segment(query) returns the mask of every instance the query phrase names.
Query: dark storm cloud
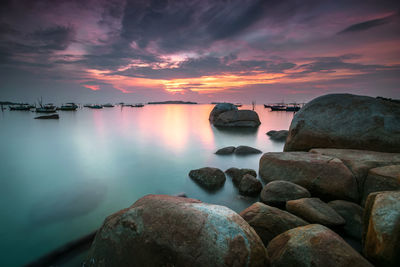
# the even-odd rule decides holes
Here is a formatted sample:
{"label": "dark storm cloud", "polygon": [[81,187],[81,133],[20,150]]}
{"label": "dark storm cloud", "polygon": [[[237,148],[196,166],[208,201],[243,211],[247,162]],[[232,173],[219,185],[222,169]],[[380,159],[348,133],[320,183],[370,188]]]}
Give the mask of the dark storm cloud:
{"label": "dark storm cloud", "polygon": [[389,23],[394,19],[400,15],[400,12],[396,13],[398,14],[388,16],[378,19],[370,20],[355,24],[354,24],[339,32],[338,34],[352,33],[353,32],[365,31],[369,29],[373,28]]}

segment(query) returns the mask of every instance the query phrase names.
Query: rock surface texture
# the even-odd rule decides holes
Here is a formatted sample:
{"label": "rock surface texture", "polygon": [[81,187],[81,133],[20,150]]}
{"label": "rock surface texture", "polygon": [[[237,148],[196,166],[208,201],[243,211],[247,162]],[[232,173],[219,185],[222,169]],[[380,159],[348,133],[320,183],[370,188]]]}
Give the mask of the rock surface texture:
{"label": "rock surface texture", "polygon": [[293,183],[286,181],[281,180],[277,180],[271,182],[264,186],[261,192],[260,197],[261,202],[272,206],[281,208],[285,208],[286,202],[292,200],[303,198],[307,198],[311,196],[308,190],[303,187]]}
{"label": "rock surface texture", "polygon": [[253,176],[257,178],[257,174],[255,170],[251,169],[243,168],[241,169],[233,167],[228,169],[224,172],[227,174],[232,178],[233,183],[238,187],[244,175],[248,174]]}
{"label": "rock surface texture", "polygon": [[307,151],[313,148],[343,148],[390,152],[400,152],[400,104],[390,101],[364,96],[345,94],[329,94],[317,98],[306,104],[294,117],[291,123],[288,136],[285,144],[284,151]]}
{"label": "rock surface texture", "polygon": [[218,117],[218,116],[224,112],[232,110],[236,110],[237,112],[238,108],[233,104],[229,103],[220,103],[215,106],[214,107],[209,116],[209,121],[213,124]]}
{"label": "rock surface texture", "polygon": [[213,190],[219,189],[219,188],[223,186],[226,180],[226,178],[224,172],[217,168],[205,167],[200,169],[192,170],[189,173],[189,177],[202,186],[208,189]]}
{"label": "rock surface texture", "polygon": [[265,246],[276,236],[288,230],[301,226],[307,225],[308,223],[302,219],[290,213],[264,204],[260,202],[257,202],[252,205],[246,209],[241,212],[240,214],[250,225],[255,230],[262,240]]}
{"label": "rock surface texture", "polygon": [[290,229],[274,238],[269,244],[267,249],[271,264],[271,266],[306,266],[312,267],[316,266],[331,267],[371,267],[373,266],[349,245],[339,236],[329,229],[321,225],[315,224]]}
{"label": "rock surface texture", "polygon": [[345,220],[333,209],[326,203],[317,198],[303,198],[301,199],[288,201],[286,204],[286,209],[290,212],[302,218],[311,223],[316,223],[324,225],[329,227],[336,226],[340,226],[345,224]]}
{"label": "rock surface texture", "polygon": [[306,188],[312,195],[327,201],[339,199],[354,201],[358,201],[358,189],[357,182],[351,171],[344,165],[342,161],[336,158],[315,153],[301,152],[274,152],[272,153],[266,153],[261,157],[259,167],[259,174],[262,180],[267,183],[277,180],[283,180],[292,182],[300,185]]}
{"label": "rock surface texture", "polygon": [[336,211],[346,222],[344,226],[344,230],[347,235],[352,237],[358,240],[361,240],[362,234],[362,224],[363,208],[355,203],[341,200],[336,200],[328,203],[328,205]]}
{"label": "rock surface texture", "polygon": [[245,174],[241,180],[239,186],[239,193],[243,195],[250,196],[254,196],[259,194],[262,189],[262,185],[260,181],[256,178],[253,176],[249,174]]}
{"label": "rock surface texture", "polygon": [[130,207],[120,211],[108,217],[98,232],[88,254],[85,266],[235,266],[269,266],[264,245],[253,229],[237,214],[228,208],[221,206],[206,204],[194,199],[159,195],[149,195],[140,199]]}
{"label": "rock surface texture", "polygon": [[276,130],[272,130],[266,133],[270,138],[272,140],[280,142],[285,142],[286,139],[288,135],[288,130],[282,130],[274,131]]}
{"label": "rock surface texture", "polygon": [[363,220],[363,251],[367,258],[377,266],[400,266],[400,191],[386,191],[384,192],[376,192],[369,195],[366,202],[365,210]]}

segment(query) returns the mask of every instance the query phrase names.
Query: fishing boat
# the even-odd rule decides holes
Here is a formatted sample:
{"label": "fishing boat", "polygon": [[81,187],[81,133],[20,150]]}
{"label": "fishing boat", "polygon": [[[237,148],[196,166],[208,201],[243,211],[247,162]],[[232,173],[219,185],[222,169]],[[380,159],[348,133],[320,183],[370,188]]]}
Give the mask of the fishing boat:
{"label": "fishing boat", "polygon": [[101,109],[104,107],[101,105],[92,105],[90,106],[89,107],[89,108],[94,109]]}
{"label": "fishing boat", "polygon": [[55,113],[56,111],[56,107],[52,104],[47,104],[43,106],[41,105],[38,109],[37,107],[35,111],[38,113]]}
{"label": "fishing boat", "polygon": [[11,109],[9,110],[25,111],[29,111],[31,108],[31,106],[29,105],[21,104],[21,105],[16,106],[12,106],[8,107]]}
{"label": "fishing boat", "polygon": [[286,111],[286,106],[284,105],[274,105],[270,106],[271,111]]}
{"label": "fishing boat", "polygon": [[106,104],[102,105],[102,106],[106,108],[111,108],[115,106],[109,103]]}
{"label": "fishing boat", "polygon": [[131,105],[131,107],[144,107],[144,105],[142,104],[134,104],[136,105]]}
{"label": "fishing boat", "polygon": [[59,108],[57,108],[58,110],[69,111],[74,111],[79,107],[74,103],[65,103],[67,104],[63,105]]}
{"label": "fishing boat", "polygon": [[271,108],[271,105],[265,104],[264,103],[264,108]]}
{"label": "fishing boat", "polygon": [[300,110],[300,108],[299,104],[293,103],[289,104],[286,108],[286,111],[291,112],[296,112]]}

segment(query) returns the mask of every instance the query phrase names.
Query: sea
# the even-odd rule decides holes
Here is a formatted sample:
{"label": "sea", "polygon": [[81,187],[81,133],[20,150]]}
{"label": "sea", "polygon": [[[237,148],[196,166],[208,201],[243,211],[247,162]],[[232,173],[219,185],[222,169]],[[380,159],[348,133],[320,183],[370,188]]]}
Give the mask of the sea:
{"label": "sea", "polygon": [[[112,108],[95,109],[79,108],[75,111],[58,111],[60,120],[35,120],[37,113],[26,111],[0,111],[0,266],[20,266],[25,265],[69,242],[87,234],[100,227],[107,216],[131,205],[140,198],[148,194],[166,194],[173,195],[181,193],[204,202],[226,206],[239,213],[258,199],[240,196],[229,177],[221,189],[214,192],[207,191],[200,187],[187,176],[190,170],[205,167],[214,167],[225,170],[231,167],[258,169],[261,154],[245,156],[227,155],[223,156],[214,154],[221,147],[245,145],[257,148],[264,152],[281,152],[285,143],[272,141],[266,134],[269,130],[288,129],[294,114],[290,112],[271,111],[260,104],[255,107],[262,124],[256,129],[229,130],[216,128],[210,124],[208,117],[214,105],[206,104],[191,105],[171,104],[166,105],[158,104],[137,108],[116,106]],[[82,254],[63,263],[58,266],[78,266],[86,254]],[[252,105],[243,105],[240,109],[252,109]]]}

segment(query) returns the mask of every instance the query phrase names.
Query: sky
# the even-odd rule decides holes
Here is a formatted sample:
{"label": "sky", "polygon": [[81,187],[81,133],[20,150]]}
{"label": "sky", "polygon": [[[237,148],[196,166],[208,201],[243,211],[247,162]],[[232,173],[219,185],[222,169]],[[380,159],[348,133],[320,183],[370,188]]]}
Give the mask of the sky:
{"label": "sky", "polygon": [[34,101],[41,97],[48,102],[139,102],[173,100],[189,100],[205,103],[217,101],[269,103],[285,101],[306,102],[318,96],[330,93],[345,93],[400,98],[400,5],[398,0],[334,0],[330,1],[310,0],[142,0],[2,0],[0,4],[0,100],[21,101]]}

